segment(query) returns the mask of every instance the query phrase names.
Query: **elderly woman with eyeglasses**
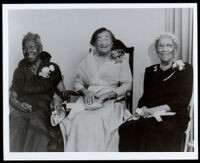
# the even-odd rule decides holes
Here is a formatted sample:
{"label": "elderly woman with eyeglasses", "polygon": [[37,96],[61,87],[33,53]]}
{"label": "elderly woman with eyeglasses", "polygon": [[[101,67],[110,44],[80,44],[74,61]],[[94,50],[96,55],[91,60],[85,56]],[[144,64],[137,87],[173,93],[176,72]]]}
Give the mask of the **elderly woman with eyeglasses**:
{"label": "elderly woman with eyeglasses", "polygon": [[53,127],[50,122],[50,116],[51,112],[50,103],[52,108],[60,111],[62,106],[62,101],[60,97],[61,92],[65,91],[65,87],[63,83],[62,78],[61,72],[58,65],[50,61],[51,56],[48,52],[42,51],[42,45],[39,34],[35,34],[28,32],[24,37],[22,42],[24,59],[20,61],[17,68],[14,73],[12,84],[10,91],[10,105],[11,109],[10,116],[10,152],[59,152],[63,151],[63,139],[61,131],[59,126]]}
{"label": "elderly woman with eyeglasses", "polygon": [[189,119],[188,107],[191,97],[192,93],[193,81],[193,70],[191,65],[180,60],[175,60],[176,50],[177,52],[178,46],[177,40],[174,34],[166,33],[161,35],[155,42],[155,48],[161,63],[150,66],[151,67],[146,68],[144,78],[144,86],[143,95],[140,99],[138,103],[138,107],[135,113],[131,119],[125,123],[121,125],[119,129],[120,139],[120,151],[125,152],[125,151],[140,152],[177,152],[182,150],[182,146],[184,141],[184,133],[187,128],[187,126]]}

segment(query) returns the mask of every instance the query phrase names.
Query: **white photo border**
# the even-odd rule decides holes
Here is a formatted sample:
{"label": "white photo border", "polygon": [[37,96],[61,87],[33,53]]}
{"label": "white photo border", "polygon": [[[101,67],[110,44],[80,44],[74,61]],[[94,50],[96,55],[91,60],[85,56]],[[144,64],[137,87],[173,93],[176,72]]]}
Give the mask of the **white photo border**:
{"label": "white photo border", "polygon": [[[198,75],[197,42],[197,3],[162,3],[150,4],[141,3],[143,4],[135,3],[137,4],[131,3],[117,4],[118,3],[114,4],[3,4],[3,53],[3,148],[4,160],[166,160],[170,159],[173,160],[177,160],[198,159],[198,91]],[[9,70],[9,64],[8,33],[8,14],[9,10],[40,9],[102,9],[114,9],[147,8],[193,8],[194,15],[193,38],[193,49],[194,55],[193,59],[194,75],[194,128],[195,126],[194,138],[195,152],[164,152],[160,153],[154,152],[149,153],[145,152],[86,152],[88,153],[82,152],[36,152],[32,153],[26,152],[21,153],[9,152],[9,89],[9,80],[8,76]]]}

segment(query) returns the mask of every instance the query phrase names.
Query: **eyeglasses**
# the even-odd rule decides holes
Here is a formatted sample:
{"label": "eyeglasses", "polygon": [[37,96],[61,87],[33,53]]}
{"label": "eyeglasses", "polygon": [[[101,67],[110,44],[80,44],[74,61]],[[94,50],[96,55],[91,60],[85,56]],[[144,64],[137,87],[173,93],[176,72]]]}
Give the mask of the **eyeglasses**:
{"label": "eyeglasses", "polygon": [[27,46],[22,49],[26,51],[29,50],[36,50],[37,48],[37,46]]}

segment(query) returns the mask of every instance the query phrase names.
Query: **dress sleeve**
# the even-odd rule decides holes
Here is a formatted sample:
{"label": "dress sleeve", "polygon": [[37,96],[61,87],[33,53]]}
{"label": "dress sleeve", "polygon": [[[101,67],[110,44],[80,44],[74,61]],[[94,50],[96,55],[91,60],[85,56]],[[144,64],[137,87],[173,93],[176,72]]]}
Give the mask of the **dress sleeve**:
{"label": "dress sleeve", "polygon": [[74,85],[74,89],[75,91],[79,91],[80,89],[84,88],[85,82],[83,76],[83,72],[81,71],[80,66],[79,66],[75,79]]}
{"label": "dress sleeve", "polygon": [[148,81],[148,70],[146,67],[144,77],[143,91],[143,94],[141,98],[139,99],[138,106],[140,108],[146,105],[146,90],[148,86],[147,87]]}
{"label": "dress sleeve", "polygon": [[12,85],[10,89],[11,90],[15,91],[17,94],[21,94],[23,91],[24,84],[25,80],[25,77],[22,71],[18,68],[17,68],[14,73],[13,78]]}
{"label": "dress sleeve", "polygon": [[55,70],[52,74],[52,78],[54,87],[56,87],[59,83],[62,79],[63,81],[63,75],[62,77],[61,71],[58,65],[54,63],[53,66],[54,64]]}
{"label": "dress sleeve", "polygon": [[126,92],[131,90],[132,84],[132,76],[131,71],[129,65],[129,64],[125,59],[122,63],[120,71],[120,77],[119,75],[120,82],[120,86],[115,90],[114,90],[118,96],[122,96],[126,94]]}
{"label": "dress sleeve", "polygon": [[166,104],[170,107],[171,111],[175,112],[180,113],[185,111],[186,110],[182,108],[187,108],[190,102],[192,94],[193,84],[193,69],[191,65],[187,64],[186,63],[186,68],[181,72],[180,73],[179,80],[181,81],[179,85],[177,85],[177,92],[173,100]]}

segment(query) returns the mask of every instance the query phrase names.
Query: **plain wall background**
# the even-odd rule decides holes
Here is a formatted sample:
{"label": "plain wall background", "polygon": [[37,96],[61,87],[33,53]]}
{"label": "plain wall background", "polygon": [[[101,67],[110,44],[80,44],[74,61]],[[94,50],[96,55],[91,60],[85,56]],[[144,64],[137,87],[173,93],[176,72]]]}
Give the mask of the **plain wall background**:
{"label": "plain wall background", "polygon": [[112,31],[116,38],[122,40],[127,47],[134,46],[135,49],[134,54],[134,65],[133,88],[134,89],[133,96],[133,109],[135,109],[139,99],[142,95],[143,91],[143,84],[144,72],[146,67],[159,62],[154,50],[152,44],[156,37],[165,31],[165,9],[144,9],[141,8],[137,9],[48,9],[40,10],[42,9],[26,10],[9,10],[8,15],[8,26],[9,42],[8,46],[9,52],[9,85],[11,85],[14,71],[17,66],[19,61],[23,58],[22,49],[22,42],[23,36],[29,32],[40,34],[43,46],[43,50],[48,51],[52,56],[52,61],[58,64],[64,77],[64,82],[67,89],[72,89],[76,71],[78,65],[81,61],[88,53],[90,46],[89,42],[92,35],[95,30],[102,27],[106,27]]}

